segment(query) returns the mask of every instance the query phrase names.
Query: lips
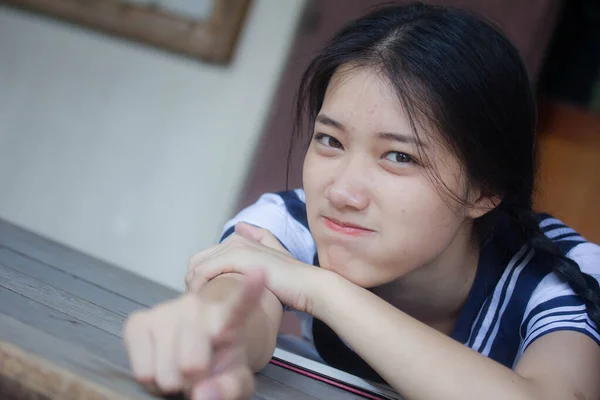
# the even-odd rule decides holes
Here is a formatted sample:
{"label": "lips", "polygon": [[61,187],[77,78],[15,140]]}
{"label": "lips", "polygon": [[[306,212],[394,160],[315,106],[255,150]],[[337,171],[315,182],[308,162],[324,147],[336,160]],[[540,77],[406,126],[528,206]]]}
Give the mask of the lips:
{"label": "lips", "polygon": [[373,233],[373,231],[363,226],[344,221],[342,221],[332,218],[327,217],[323,217],[325,226],[330,230],[348,235],[353,236],[365,235]]}

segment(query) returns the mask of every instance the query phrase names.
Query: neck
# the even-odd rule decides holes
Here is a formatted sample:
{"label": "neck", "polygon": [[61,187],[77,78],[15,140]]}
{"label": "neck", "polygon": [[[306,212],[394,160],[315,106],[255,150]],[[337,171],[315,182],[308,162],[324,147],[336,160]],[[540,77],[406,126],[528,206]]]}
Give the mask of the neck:
{"label": "neck", "polygon": [[459,232],[450,245],[435,260],[412,271],[408,274],[389,283],[373,289],[374,293],[399,309],[435,329],[449,335],[452,331],[466,301],[474,281],[479,257],[479,246],[470,233],[471,229],[465,228],[463,232]]}

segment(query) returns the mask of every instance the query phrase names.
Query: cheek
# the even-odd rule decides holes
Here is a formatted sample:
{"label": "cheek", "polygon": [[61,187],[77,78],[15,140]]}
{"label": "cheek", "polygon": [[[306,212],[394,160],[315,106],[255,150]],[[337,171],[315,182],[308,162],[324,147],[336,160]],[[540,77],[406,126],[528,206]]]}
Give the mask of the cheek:
{"label": "cheek", "polygon": [[381,181],[377,186],[376,198],[380,199],[381,221],[388,229],[404,231],[408,230],[425,231],[438,229],[440,223],[445,224],[456,218],[456,210],[450,209],[450,202],[442,198],[440,192],[434,188],[427,178],[419,175],[408,177],[394,177],[385,181]]}
{"label": "cheek", "polygon": [[388,196],[382,204],[380,219],[382,225],[380,243],[371,255],[381,264],[393,268],[411,270],[429,262],[437,257],[450,243],[460,225],[461,221],[457,215],[440,196],[427,182],[405,180],[402,185],[394,191],[388,190]]}

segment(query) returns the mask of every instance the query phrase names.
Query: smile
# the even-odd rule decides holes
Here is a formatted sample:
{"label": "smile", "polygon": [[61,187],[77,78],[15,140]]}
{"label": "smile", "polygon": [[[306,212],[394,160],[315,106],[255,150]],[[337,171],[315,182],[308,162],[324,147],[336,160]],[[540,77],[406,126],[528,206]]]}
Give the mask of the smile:
{"label": "smile", "polygon": [[351,236],[359,236],[372,234],[374,231],[368,229],[360,226],[331,219],[323,216],[324,224],[329,230]]}

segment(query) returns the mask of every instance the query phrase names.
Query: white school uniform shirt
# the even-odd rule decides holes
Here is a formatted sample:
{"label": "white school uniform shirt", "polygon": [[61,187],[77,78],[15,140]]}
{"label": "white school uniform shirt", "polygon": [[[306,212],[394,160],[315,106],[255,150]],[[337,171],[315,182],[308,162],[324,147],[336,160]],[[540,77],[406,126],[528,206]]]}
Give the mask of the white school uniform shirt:
{"label": "white school uniform shirt", "polygon": [[[526,349],[537,339],[551,332],[566,330],[580,332],[600,344],[600,332],[587,313],[583,300],[575,294],[569,285],[539,262],[534,250],[523,244],[518,251],[509,254],[493,240],[482,248],[475,280],[452,334],[452,338],[488,357],[510,368],[514,367]],[[224,240],[233,233],[235,223],[243,221],[269,230],[296,259],[309,264],[316,263],[316,246],[307,223],[305,196],[302,188],[278,193],[268,193],[261,196],[256,203],[244,209],[227,222],[220,239]],[[600,281],[600,246],[588,242],[575,231],[551,216],[539,214],[540,226],[547,237],[554,241],[564,255],[578,263],[582,271]],[[312,344],[311,316],[303,313],[301,317],[304,339]]]}

